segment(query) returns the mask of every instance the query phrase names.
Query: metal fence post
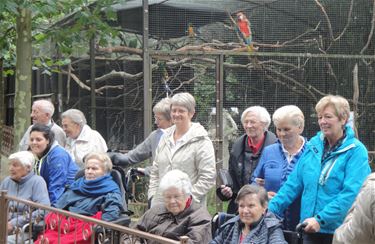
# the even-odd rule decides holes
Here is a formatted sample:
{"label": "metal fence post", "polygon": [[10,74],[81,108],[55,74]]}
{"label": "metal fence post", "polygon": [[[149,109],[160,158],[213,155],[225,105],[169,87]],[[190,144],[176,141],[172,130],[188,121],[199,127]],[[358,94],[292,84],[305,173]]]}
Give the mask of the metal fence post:
{"label": "metal fence post", "polygon": [[1,191],[0,202],[0,243],[2,244],[6,244],[7,242],[7,211],[8,201],[6,197],[7,195],[7,191]]}

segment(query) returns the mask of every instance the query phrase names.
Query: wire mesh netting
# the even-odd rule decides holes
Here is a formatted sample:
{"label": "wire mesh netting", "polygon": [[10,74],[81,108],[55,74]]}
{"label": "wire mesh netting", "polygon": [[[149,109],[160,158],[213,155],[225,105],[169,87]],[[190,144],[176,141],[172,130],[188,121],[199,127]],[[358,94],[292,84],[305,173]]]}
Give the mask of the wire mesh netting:
{"label": "wire mesh netting", "polygon": [[[271,114],[280,106],[291,104],[299,105],[305,115],[306,123],[304,135],[309,138],[318,130],[317,120],[314,110],[315,103],[325,94],[339,94],[348,99],[355,116],[359,137],[371,152],[375,150],[374,96],[374,47],[373,34],[375,27],[374,2],[365,0],[210,0],[150,0],[148,14],[150,39],[148,45],[151,57],[150,66],[144,69],[152,73],[152,105],[165,96],[184,91],[192,92],[198,102],[194,119],[204,125],[214,140],[216,135],[215,116],[217,101],[216,84],[222,82],[223,96],[218,98],[223,104],[225,150],[237,136],[243,133],[240,116],[247,106],[258,105],[266,107]],[[141,0],[133,0],[114,5],[118,18],[117,25],[121,26],[120,38],[110,47],[96,46],[96,106],[96,128],[107,141],[109,148],[129,150],[143,140],[144,117],[144,93],[142,51],[143,12]],[[91,117],[92,107],[89,89],[90,63],[87,55],[72,60],[70,73],[62,73],[62,107],[59,112],[71,108],[81,109],[85,113],[89,124],[94,124]],[[58,94],[58,75],[48,77],[43,74],[35,74],[33,94]],[[7,108],[12,109],[12,96],[8,96]],[[53,101],[58,105],[57,95]],[[10,118],[7,124],[13,124]],[[217,61],[222,57],[222,62]]]}

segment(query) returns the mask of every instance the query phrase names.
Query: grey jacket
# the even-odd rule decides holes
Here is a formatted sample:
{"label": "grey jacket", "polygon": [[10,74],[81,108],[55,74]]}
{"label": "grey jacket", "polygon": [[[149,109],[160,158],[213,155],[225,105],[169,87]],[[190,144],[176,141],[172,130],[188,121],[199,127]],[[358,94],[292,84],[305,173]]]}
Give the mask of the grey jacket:
{"label": "grey jacket", "polygon": [[[46,184],[44,180],[41,176],[35,175],[34,172],[31,172],[25,176],[18,182],[12,180],[9,176],[4,179],[1,184],[0,187],[1,190],[8,190],[7,194],[19,198],[48,206],[50,206],[50,202],[47,188]],[[21,227],[29,222],[28,215],[24,215],[30,208],[21,203],[10,201],[10,207],[13,206],[14,212],[10,212],[8,216],[8,221],[14,226]],[[41,211],[35,210],[32,214],[33,221],[38,215],[42,217],[45,211]]]}
{"label": "grey jacket", "polygon": [[[66,143],[66,137],[65,133],[61,127],[52,121],[51,122],[51,129],[54,133],[55,137],[55,139],[58,143],[60,146],[65,147]],[[19,151],[24,151],[28,149],[29,143],[29,138],[31,129],[33,125],[31,125],[26,131],[23,136],[19,144]]]}
{"label": "grey jacket", "polygon": [[[182,212],[175,216],[167,210],[163,204],[159,204],[146,211],[139,221],[136,227],[137,229],[168,238],[178,240],[182,236],[188,236],[189,238],[188,244],[194,243],[199,244],[208,243],[211,239],[211,217],[205,208],[202,207],[193,201],[189,208],[182,211]],[[147,244],[155,243],[157,242],[148,241]]]}
{"label": "grey jacket", "polygon": [[148,198],[154,197],[152,204],[154,204],[161,201],[160,193],[158,193],[158,188],[160,180],[167,172],[174,169],[178,169],[188,174],[192,184],[192,192],[193,200],[199,203],[205,204],[205,197],[207,193],[215,184],[216,175],[215,156],[213,145],[204,127],[198,123],[192,123],[191,127],[183,137],[183,141],[181,145],[177,150],[173,151],[173,135],[175,130],[175,126],[168,128],[159,143],[151,171]]}
{"label": "grey jacket", "polygon": [[[255,227],[249,233],[245,238],[242,243],[251,244],[287,244],[284,238],[283,232],[281,228],[282,226],[281,222],[277,219],[273,213],[267,212],[266,214]],[[222,225],[218,230],[218,234],[215,239],[210,242],[210,244],[238,244],[240,236],[242,230],[241,226],[241,222],[239,216],[235,216]]]}
{"label": "grey jacket", "polygon": [[348,213],[343,224],[335,231],[334,235],[333,244],[342,244],[346,243],[355,244],[371,244],[375,243],[375,177],[375,173],[371,173],[368,177],[364,184],[355,201]]}

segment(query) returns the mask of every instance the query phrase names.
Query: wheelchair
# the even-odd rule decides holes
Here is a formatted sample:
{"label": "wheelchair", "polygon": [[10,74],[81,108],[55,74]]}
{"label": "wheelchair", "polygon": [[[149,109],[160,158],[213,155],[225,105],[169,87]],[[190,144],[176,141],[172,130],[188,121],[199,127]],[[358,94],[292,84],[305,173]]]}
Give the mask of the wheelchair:
{"label": "wheelchair", "polygon": [[[299,224],[298,224],[295,231],[293,231],[283,230],[284,238],[288,243],[289,244],[303,244],[303,230],[305,226],[306,228],[306,223],[301,223]],[[223,212],[217,212],[213,217],[211,221],[212,234],[212,238],[214,239],[218,233],[216,233],[220,227],[221,226],[230,219],[236,216],[235,214],[230,214]]]}
{"label": "wheelchair", "polygon": [[[110,222],[112,223],[128,227],[131,222],[130,214],[131,216],[132,212],[128,211],[127,204],[126,178],[126,174],[122,168],[117,166],[113,166],[111,173],[112,178],[118,185],[120,189],[122,197],[123,203],[123,208],[126,210],[119,216],[120,217],[116,220]],[[113,238],[112,243],[119,243],[120,235],[118,232],[110,233],[111,231],[101,226],[97,226],[93,229],[96,236],[110,236]],[[33,223],[31,228],[32,232],[31,234],[33,240],[36,240],[39,234],[45,230],[45,225],[44,221],[38,221],[37,223]],[[78,178],[84,177],[84,169],[77,171],[75,176],[75,180],[80,179]],[[22,228],[21,233],[27,233],[30,228],[28,223]],[[22,239],[23,244],[25,240]],[[68,185],[67,188],[68,190]]]}

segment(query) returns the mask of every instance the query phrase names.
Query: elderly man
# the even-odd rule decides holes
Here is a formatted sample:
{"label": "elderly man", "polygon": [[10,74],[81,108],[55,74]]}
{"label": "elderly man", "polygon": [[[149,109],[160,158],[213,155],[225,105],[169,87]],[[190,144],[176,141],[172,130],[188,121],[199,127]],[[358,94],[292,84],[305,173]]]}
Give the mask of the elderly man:
{"label": "elderly man", "polygon": [[54,133],[55,134],[55,138],[60,145],[64,147],[66,143],[66,139],[65,134],[62,128],[52,121],[52,117],[54,113],[54,106],[50,101],[46,100],[38,100],[33,103],[32,108],[31,116],[33,124],[28,128],[21,140],[19,144],[19,151],[23,151],[28,149],[29,143],[29,138],[31,127],[35,124],[41,124],[49,126]]}
{"label": "elderly man", "polygon": [[241,120],[244,129],[246,133],[243,135],[233,144],[229,160],[229,173],[234,184],[230,186],[223,185],[217,189],[216,193],[221,200],[226,201],[230,200],[227,211],[229,213],[236,213],[238,207],[235,201],[238,192],[243,185],[248,184],[250,178],[258,164],[262,152],[265,147],[276,142],[276,136],[268,130],[271,120],[269,113],[264,107],[258,106],[253,106],[248,108],[242,113]]}
{"label": "elderly man", "polygon": [[91,129],[87,124],[86,119],[84,115],[80,110],[74,109],[70,109],[61,114],[62,120],[62,125],[63,129],[67,136],[67,140],[65,148],[70,154],[80,168],[83,168],[83,159],[87,154],[92,152],[103,153],[107,152],[108,149],[105,141],[101,135],[96,131]]}

